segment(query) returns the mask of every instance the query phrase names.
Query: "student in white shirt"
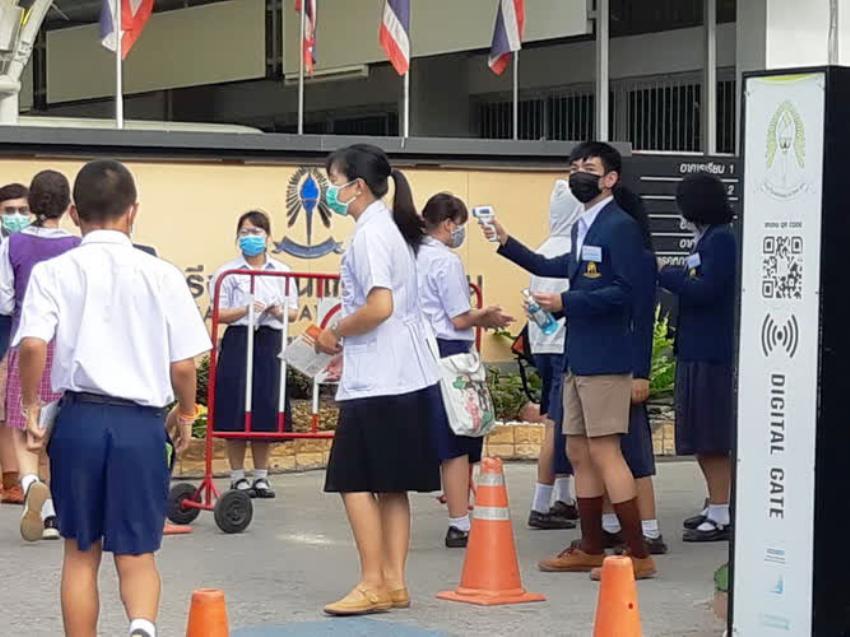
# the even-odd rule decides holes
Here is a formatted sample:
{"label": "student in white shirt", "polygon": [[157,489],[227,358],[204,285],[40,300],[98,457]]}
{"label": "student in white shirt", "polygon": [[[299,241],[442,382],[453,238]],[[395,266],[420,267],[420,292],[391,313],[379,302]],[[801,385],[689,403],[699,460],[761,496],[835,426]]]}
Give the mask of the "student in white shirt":
{"label": "student in white shirt", "polygon": [[[423,224],[414,207],[409,184],[401,172],[392,168],[385,153],[375,146],[360,144],[335,151],[326,162],[331,184],[326,193],[327,204],[336,214],[349,215],[357,222],[351,242],[343,257],[341,266],[343,318],[319,336],[318,347],[326,353],[343,352],[344,362],[337,398],[341,411],[327,471],[325,491],[341,493],[359,552],[362,579],[344,599],[324,607],[332,615],[353,615],[408,607],[411,601],[405,585],[405,566],[409,545],[410,521],[408,491],[431,492],[440,489],[439,469],[430,434],[431,411],[438,380],[433,355],[429,352],[418,297],[415,253],[423,240]],[[387,194],[391,175],[395,186],[393,206],[390,211],[381,199]]]}
{"label": "student in white shirt", "polygon": [[[461,247],[464,242],[468,212],[464,202],[447,192],[431,196],[423,210],[427,235],[417,255],[417,264],[420,299],[423,313],[431,326],[442,358],[470,352],[475,340],[474,327],[493,328],[506,327],[514,320],[495,306],[472,310],[469,283],[461,259],[452,251]],[[441,462],[443,487],[448,507],[449,525],[444,544],[449,548],[462,548],[466,546],[471,525],[468,512],[470,485],[470,466],[480,461],[483,442],[483,437],[457,436],[451,428],[442,398],[439,394],[434,406],[433,433],[438,457]]]}
{"label": "student in white shirt", "polygon": [[[298,295],[296,279],[280,277],[254,277],[254,349],[252,379],[252,432],[272,434],[279,430],[278,415],[281,386],[281,362],[279,358],[284,336],[284,319],[297,320]],[[247,378],[246,368],[251,297],[251,279],[247,276],[230,275],[222,280],[219,303],[221,323],[228,325],[222,340],[217,372],[215,414],[215,429],[219,432],[245,432],[245,398]],[[217,271],[210,284],[210,298],[214,295],[216,283],[226,271],[240,269],[267,272],[290,272],[290,267],[268,256],[268,247],[271,231],[269,218],[264,212],[252,211],[242,214],[237,223],[237,240],[241,256],[225,264]],[[227,439],[228,456],[231,468],[231,489],[247,491],[252,498],[275,498],[268,480],[269,455],[272,439],[251,440],[254,470],[252,483],[246,477],[244,468],[247,440]],[[285,430],[291,431],[291,410],[288,395],[283,409]]]}
{"label": "student in white shirt", "polygon": [[[180,270],[133,247],[129,237],[138,209],[133,175],[119,162],[99,159],[84,166],[76,178],[71,215],[84,237],[80,247],[34,266],[13,346],[20,348],[23,406],[30,446],[43,446],[46,431],[40,427],[39,381],[44,370],[49,342],[55,341],[55,354],[51,371],[52,389],[65,394],[48,445],[53,493],[61,535],[65,540],[61,595],[66,635],[96,635],[98,614],[98,573],[103,550],[113,553],[131,637],[154,637],[161,587],[154,555],[161,543],[169,485],[166,425],[175,437],[175,450],[180,454],[188,445],[195,416],[196,369],[194,359],[210,349],[209,336]],[[29,488],[27,499],[47,497],[37,483]],[[166,418],[163,409],[176,400],[177,405]]]}

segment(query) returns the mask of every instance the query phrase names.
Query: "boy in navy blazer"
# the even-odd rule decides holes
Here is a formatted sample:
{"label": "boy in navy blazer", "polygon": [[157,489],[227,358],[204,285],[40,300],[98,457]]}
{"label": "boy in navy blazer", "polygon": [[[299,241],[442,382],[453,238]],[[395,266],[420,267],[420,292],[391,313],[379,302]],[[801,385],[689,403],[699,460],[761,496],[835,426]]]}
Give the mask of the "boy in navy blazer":
{"label": "boy in navy blazer", "polygon": [[501,245],[499,253],[535,275],[570,278],[570,289],[562,294],[536,294],[535,299],[545,310],[566,316],[568,329],[564,389],[564,423],[569,458],[574,466],[582,535],[581,542],[538,564],[542,571],[591,572],[591,578],[597,578],[605,556],[602,514],[604,496],[607,491],[618,517],[637,578],[653,577],[657,570],[643,540],[634,479],[622,455],[620,438],[628,432],[634,362],[633,339],[633,313],[634,293],[645,259],[644,241],[638,223],[614,201],[612,192],[619,180],[623,164],[619,153],[607,143],[589,142],[578,146],[571,155],[570,190],[584,206],[584,212],[572,229],[572,252],[551,259],[538,255],[514,239],[496,222],[494,229]]}

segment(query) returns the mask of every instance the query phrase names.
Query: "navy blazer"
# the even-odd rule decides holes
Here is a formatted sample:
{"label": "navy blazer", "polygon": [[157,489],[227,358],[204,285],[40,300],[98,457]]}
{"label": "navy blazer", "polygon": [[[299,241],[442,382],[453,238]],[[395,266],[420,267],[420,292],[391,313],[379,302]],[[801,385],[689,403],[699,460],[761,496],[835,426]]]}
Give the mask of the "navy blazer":
{"label": "navy blazer", "polygon": [[734,316],[737,282],[737,242],[730,225],[717,225],[709,227],[694,248],[692,255],[699,255],[699,265],[693,269],[686,266],[666,266],[659,274],[659,284],[677,296],[679,300],[675,347],[678,359],[684,361],[699,361],[720,364],[732,364],[734,355]]}
{"label": "navy blazer", "polygon": [[650,380],[652,361],[653,340],[656,312],[657,282],[657,264],[655,256],[650,250],[644,250],[643,263],[636,280],[636,285],[634,294],[633,337],[633,373],[635,378]]}
{"label": "navy blazer", "polygon": [[[582,253],[589,247],[601,249],[601,262],[594,262],[572,252],[551,259],[535,253],[511,237],[498,252],[534,275],[570,279],[570,288],[561,295],[568,326],[566,348],[568,371],[580,376],[633,373],[634,355],[632,337],[633,293],[643,265],[645,252],[641,232],[636,222],[613,201],[598,214],[583,243]],[[572,241],[576,246],[578,225],[573,226]]]}

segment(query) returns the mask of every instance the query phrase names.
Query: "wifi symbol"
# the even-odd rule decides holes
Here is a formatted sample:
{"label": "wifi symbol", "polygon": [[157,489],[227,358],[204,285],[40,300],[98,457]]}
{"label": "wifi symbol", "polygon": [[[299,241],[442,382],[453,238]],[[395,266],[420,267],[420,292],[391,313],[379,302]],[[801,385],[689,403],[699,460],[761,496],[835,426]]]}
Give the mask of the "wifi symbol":
{"label": "wifi symbol", "polygon": [[765,317],[762,327],[761,335],[762,347],[765,357],[767,357],[775,350],[780,350],[786,352],[791,359],[795,356],[799,341],[799,329],[796,317],[792,314],[790,318],[783,324],[777,323],[769,313]]}

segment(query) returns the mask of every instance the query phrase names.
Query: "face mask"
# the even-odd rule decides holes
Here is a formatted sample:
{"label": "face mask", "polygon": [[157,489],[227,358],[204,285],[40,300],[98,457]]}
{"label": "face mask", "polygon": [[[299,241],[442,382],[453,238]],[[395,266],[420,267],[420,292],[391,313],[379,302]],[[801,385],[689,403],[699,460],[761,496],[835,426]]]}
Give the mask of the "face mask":
{"label": "face mask", "polygon": [[258,256],[266,251],[266,242],[264,236],[249,235],[249,236],[240,237],[239,242],[240,249],[245,256],[250,257]]}
{"label": "face mask", "polygon": [[600,195],[601,191],[599,184],[600,176],[591,173],[583,172],[575,172],[570,177],[569,184],[572,194],[582,203],[588,203]]}
{"label": "face mask", "polygon": [[466,233],[465,226],[458,226],[452,231],[451,236],[451,241],[450,248],[455,249],[460,248],[463,244],[465,239]]}
{"label": "face mask", "polygon": [[2,226],[3,230],[10,234],[13,234],[21,231],[31,224],[29,216],[17,213],[12,214],[2,214]]}
{"label": "face mask", "polygon": [[347,202],[341,202],[339,199],[339,194],[342,189],[347,187],[354,183],[357,180],[355,180],[339,186],[331,184],[327,188],[325,194],[326,203],[329,209],[335,213],[342,216],[348,215],[348,208],[352,200]]}

